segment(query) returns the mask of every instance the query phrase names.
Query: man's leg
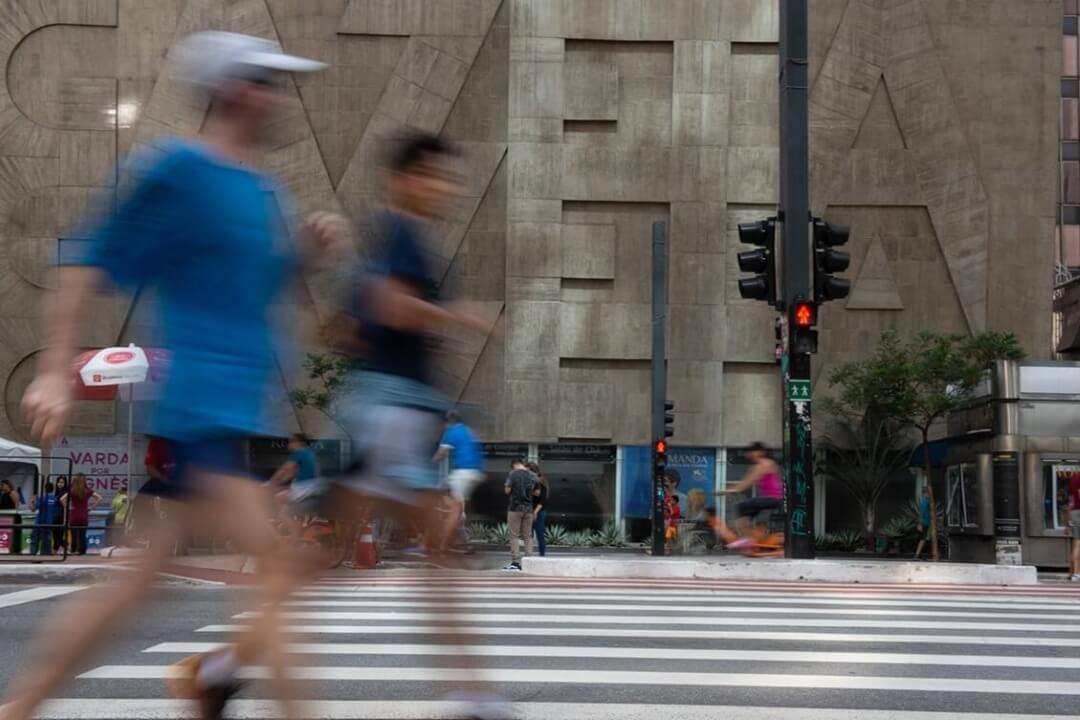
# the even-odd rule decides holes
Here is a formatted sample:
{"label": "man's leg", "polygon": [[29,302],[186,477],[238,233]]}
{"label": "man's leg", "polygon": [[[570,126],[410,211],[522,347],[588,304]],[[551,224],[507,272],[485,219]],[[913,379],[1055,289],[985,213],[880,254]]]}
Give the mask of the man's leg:
{"label": "man's leg", "polygon": [[[271,685],[286,717],[298,717],[292,678],[287,673],[288,663],[281,627],[281,614],[284,604],[291,593],[305,578],[301,576],[299,558],[288,546],[280,544],[272,526],[273,497],[265,488],[248,477],[209,473],[199,484],[207,491],[201,495],[197,508],[201,518],[215,528],[227,527],[236,546],[255,560],[257,580],[256,614],[247,629],[235,639],[232,654],[222,662],[221,676],[229,677],[239,666],[260,662],[270,667],[274,680]],[[208,679],[194,677],[197,683]]]}
{"label": "man's leg", "polygon": [[1080,537],[1075,536],[1080,533],[1080,528],[1073,528],[1074,537],[1072,541],[1071,574],[1076,575],[1080,575]]}
{"label": "man's leg", "polygon": [[533,518],[533,514],[530,510],[530,512],[523,513],[521,531],[525,538],[525,556],[531,556],[533,553],[533,534],[532,530]]}
{"label": "man's leg", "polygon": [[510,540],[511,563],[515,564],[520,562],[520,538],[522,523],[522,512],[508,511],[508,521]]}
{"label": "man's leg", "polygon": [[79,593],[60,605],[45,624],[34,654],[35,659],[22,674],[8,685],[10,694],[0,712],[1,720],[28,720],[39,705],[48,698],[80,668],[98,644],[121,619],[129,617],[134,607],[145,599],[160,568],[168,557],[160,549],[169,545],[168,538],[175,537],[176,529],[173,524],[159,523],[154,526],[155,533],[162,541],[155,544],[156,549],[140,557],[133,571],[115,574],[115,578],[85,593]]}
{"label": "man's leg", "polygon": [[536,536],[536,540],[540,556],[542,557],[546,555],[546,539],[545,535],[546,531],[545,512],[541,511],[540,513],[534,514],[533,523],[533,528]]}

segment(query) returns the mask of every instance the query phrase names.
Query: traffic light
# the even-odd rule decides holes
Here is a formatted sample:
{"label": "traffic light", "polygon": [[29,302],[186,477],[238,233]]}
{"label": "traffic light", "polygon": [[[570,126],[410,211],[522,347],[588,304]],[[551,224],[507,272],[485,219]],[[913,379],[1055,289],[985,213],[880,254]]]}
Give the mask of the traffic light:
{"label": "traffic light", "polygon": [[845,245],[849,239],[850,232],[848,227],[827,222],[819,218],[813,218],[814,266],[814,299],[819,303],[841,299],[848,296],[851,286],[850,280],[833,275],[849,268],[850,254],[832,249]]}
{"label": "traffic light", "polygon": [[653,466],[654,476],[662,480],[666,471],[667,463],[667,458],[668,444],[666,440],[661,439],[655,441],[653,445]]}
{"label": "traffic light", "polygon": [[775,262],[776,217],[770,217],[761,221],[738,224],[740,242],[755,246],[759,249],[737,253],[738,266],[742,272],[755,274],[751,277],[740,279],[738,283],[740,295],[745,299],[759,300],[774,304],[776,296]]}
{"label": "traffic light", "polygon": [[818,340],[818,334],[815,328],[817,321],[817,307],[815,303],[804,300],[797,300],[793,305],[791,311],[791,325],[792,329],[791,342],[791,351],[795,354],[812,354],[817,352]]}
{"label": "traffic light", "polygon": [[670,401],[666,401],[664,405],[664,428],[663,430],[665,438],[672,437],[674,433],[673,425],[674,421],[674,403]]}

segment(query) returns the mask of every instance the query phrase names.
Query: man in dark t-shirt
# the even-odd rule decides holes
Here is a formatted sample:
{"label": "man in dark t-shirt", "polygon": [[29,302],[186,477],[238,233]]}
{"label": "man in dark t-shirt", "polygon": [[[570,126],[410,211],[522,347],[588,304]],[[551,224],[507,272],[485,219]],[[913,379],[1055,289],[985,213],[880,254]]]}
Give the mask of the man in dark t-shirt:
{"label": "man in dark t-shirt", "polygon": [[[295,501],[305,503],[312,497],[325,515],[335,517],[343,511],[354,518],[373,512],[377,517],[390,516],[402,526],[419,528],[427,534],[425,545],[432,552],[440,548],[442,520],[439,511],[444,498],[437,469],[431,460],[438,446],[448,401],[430,385],[430,336],[456,329],[490,332],[494,321],[439,304],[427,240],[431,222],[446,215],[459,186],[452,148],[436,137],[415,137],[401,144],[385,169],[389,207],[375,218],[376,243],[371,256],[369,270],[358,274],[351,303],[359,336],[353,345],[363,349],[359,369],[345,380],[339,415],[354,447],[354,472],[337,480],[309,483],[317,490],[295,494]],[[495,715],[490,707],[472,713],[477,716]]]}
{"label": "man in dark t-shirt", "polygon": [[510,532],[510,540],[511,562],[503,569],[509,571],[521,571],[522,552],[519,541],[524,540],[525,546],[524,555],[532,555],[533,495],[539,480],[528,468],[524,460],[515,460],[507,478],[504,489],[508,499],[508,524]]}

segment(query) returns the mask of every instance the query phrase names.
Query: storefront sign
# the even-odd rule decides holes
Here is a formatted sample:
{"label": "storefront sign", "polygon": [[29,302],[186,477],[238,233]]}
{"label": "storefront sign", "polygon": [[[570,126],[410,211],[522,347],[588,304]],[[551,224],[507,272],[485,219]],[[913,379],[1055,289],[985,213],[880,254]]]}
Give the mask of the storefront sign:
{"label": "storefront sign", "polygon": [[483,448],[484,456],[490,458],[508,458],[512,459],[525,458],[528,456],[529,448],[527,444],[515,444],[500,443],[496,444],[484,444]]}
{"label": "storefront sign", "polygon": [[563,460],[567,461],[584,460],[596,462],[614,462],[616,458],[616,447],[612,445],[568,444],[559,444],[555,445],[540,445],[539,450],[539,460]]}
{"label": "storefront sign", "polygon": [[0,554],[10,554],[11,552],[13,536],[13,530],[10,528],[0,529]]}

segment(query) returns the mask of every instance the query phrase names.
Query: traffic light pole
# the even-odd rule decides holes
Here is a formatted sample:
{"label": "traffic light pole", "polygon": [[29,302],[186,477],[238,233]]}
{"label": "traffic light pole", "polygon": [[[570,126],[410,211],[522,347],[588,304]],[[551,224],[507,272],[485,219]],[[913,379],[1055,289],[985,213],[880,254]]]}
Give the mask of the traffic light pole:
{"label": "traffic light pole", "polygon": [[[808,0],[780,0],[780,158],[782,237],[781,263],[784,312],[789,314],[787,327],[795,328],[795,317],[789,317],[799,300],[814,301],[810,238],[808,119]],[[810,353],[795,351],[794,340],[796,333],[790,332],[786,358],[781,362],[785,400],[784,435],[784,462],[787,506],[786,555],[792,558],[814,558],[813,499],[813,455],[811,441],[811,402],[807,399],[791,399],[804,395],[795,388],[805,388],[808,398],[811,374]]]}
{"label": "traffic light pole", "polygon": [[663,556],[665,551],[665,523],[663,473],[657,469],[656,449],[658,441],[666,441],[665,427],[666,379],[666,335],[667,260],[665,223],[657,222],[653,226],[652,263],[652,341],[651,364],[652,372],[651,389],[652,411],[651,417],[652,489],[651,513],[652,519],[652,555],[658,557]]}

